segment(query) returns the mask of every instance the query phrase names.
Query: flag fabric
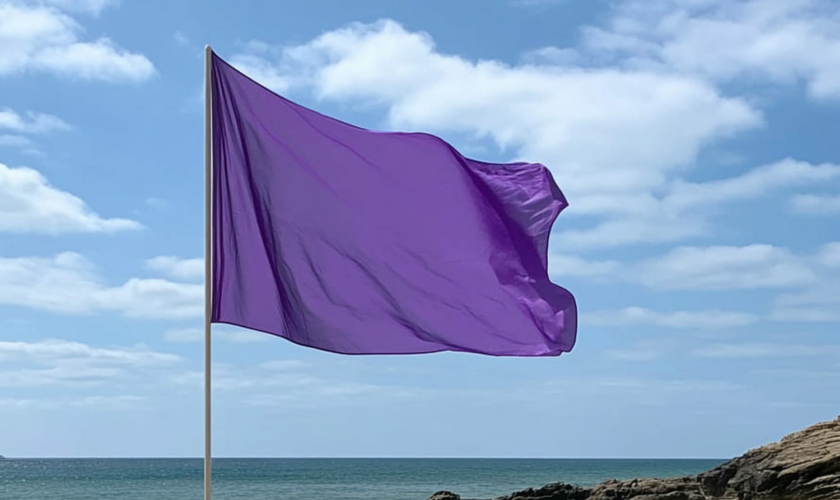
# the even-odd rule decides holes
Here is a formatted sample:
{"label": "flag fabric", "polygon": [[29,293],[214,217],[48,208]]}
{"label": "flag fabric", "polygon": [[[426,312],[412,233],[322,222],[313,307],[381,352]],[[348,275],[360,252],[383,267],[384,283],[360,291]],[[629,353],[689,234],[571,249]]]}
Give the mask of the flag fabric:
{"label": "flag fabric", "polygon": [[466,158],[439,137],[423,133],[376,132],[353,126],[298,105],[260,85],[214,54],[211,61],[212,131],[212,322],[231,324],[276,335],[300,345],[341,354],[405,354],[457,351],[499,356],[554,356],[571,350],[575,342],[578,315],[573,294],[550,281],[547,266],[548,239],[555,219],[568,204],[548,169],[539,164],[523,163],[494,164]]}

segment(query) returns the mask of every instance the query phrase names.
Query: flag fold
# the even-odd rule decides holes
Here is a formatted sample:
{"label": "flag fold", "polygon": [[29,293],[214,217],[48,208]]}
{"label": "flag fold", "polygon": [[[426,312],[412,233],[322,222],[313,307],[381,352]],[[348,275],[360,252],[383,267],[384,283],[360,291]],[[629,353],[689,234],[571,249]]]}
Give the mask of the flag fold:
{"label": "flag fold", "polygon": [[422,133],[375,132],[344,123],[294,103],[261,86],[214,54],[211,66],[213,179],[212,194],[212,322],[236,325],[279,336],[300,345],[342,354],[405,354],[457,351],[499,356],[551,356],[570,351],[576,341],[577,313],[574,295],[550,281],[547,266],[548,239],[555,219],[568,204],[548,169],[539,164],[521,163],[496,164],[468,159],[438,137]]}

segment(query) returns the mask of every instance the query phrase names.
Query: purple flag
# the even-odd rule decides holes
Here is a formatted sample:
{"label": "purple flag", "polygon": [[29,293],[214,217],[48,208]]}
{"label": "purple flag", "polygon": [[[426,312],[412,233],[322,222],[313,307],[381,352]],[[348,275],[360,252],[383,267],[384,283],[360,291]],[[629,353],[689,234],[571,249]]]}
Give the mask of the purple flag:
{"label": "purple flag", "polygon": [[231,324],[280,336],[300,345],[343,354],[403,354],[458,351],[500,356],[550,356],[570,351],[575,343],[577,315],[573,294],[551,282],[546,268],[550,227],[567,202],[544,165],[523,163],[497,164],[467,159],[441,139],[424,133],[388,133],[365,130],[312,111],[271,92],[214,55],[212,59],[213,235],[212,322]]}

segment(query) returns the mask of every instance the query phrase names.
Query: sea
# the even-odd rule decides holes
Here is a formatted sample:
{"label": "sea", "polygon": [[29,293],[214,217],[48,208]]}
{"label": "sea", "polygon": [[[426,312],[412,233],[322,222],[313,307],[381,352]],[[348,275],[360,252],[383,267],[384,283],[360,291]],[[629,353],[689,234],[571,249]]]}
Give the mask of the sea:
{"label": "sea", "polygon": [[[213,460],[213,499],[222,500],[424,500],[436,491],[447,490],[460,494],[462,498],[490,499],[529,487],[538,487],[555,481],[590,486],[607,479],[628,479],[638,477],[673,477],[695,474],[715,467],[724,460],[558,459],[250,459],[218,458]],[[0,459],[0,500],[201,500],[203,496],[203,461],[198,459]]]}

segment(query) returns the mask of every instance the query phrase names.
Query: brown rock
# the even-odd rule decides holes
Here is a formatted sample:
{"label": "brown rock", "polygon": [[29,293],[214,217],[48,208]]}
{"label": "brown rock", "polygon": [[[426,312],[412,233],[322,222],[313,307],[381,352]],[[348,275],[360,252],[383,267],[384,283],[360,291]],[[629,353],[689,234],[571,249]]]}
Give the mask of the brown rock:
{"label": "brown rock", "polygon": [[738,499],[797,500],[840,500],[840,416],[833,421],[821,423],[792,434],[777,442],[753,450],[698,477],[707,495],[713,498],[727,496]]}
{"label": "brown rock", "polygon": [[[550,484],[539,488],[528,488],[496,500],[840,500],[840,416],[833,421],[821,423],[792,434],[777,442],[753,450],[698,476],[669,479],[636,479],[625,481],[610,480],[591,488],[583,488],[561,483]],[[438,492],[428,500],[459,500],[458,496],[448,492]],[[443,494],[452,496],[436,496]]]}
{"label": "brown rock", "polygon": [[700,484],[693,478],[678,478],[676,479],[637,479],[626,481],[614,481],[600,484],[592,489],[587,500],[623,500],[627,499],[642,500],[703,500]]}

